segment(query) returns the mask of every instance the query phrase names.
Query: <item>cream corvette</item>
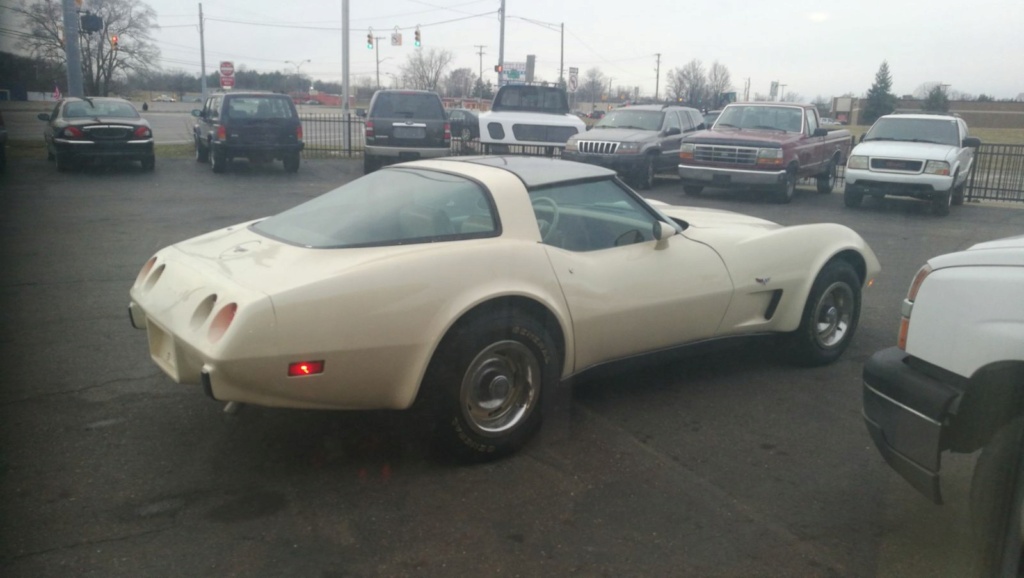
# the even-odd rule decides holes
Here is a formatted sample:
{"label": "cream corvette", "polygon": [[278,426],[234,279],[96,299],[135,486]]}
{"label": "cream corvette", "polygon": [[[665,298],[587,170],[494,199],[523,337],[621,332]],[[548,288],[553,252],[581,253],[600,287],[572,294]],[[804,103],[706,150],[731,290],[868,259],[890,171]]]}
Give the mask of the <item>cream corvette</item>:
{"label": "cream corvette", "polygon": [[595,166],[535,157],[465,157],[406,163],[375,172],[275,216],[218,230],[162,249],[145,264],[131,290],[131,324],[147,332],[151,359],[177,383],[200,385],[213,399],[278,407],[336,409],[402,409],[424,406],[436,420],[436,439],[461,457],[484,459],[508,453],[523,445],[540,425],[544,397],[553,387],[590,369],[652,353],[703,347],[754,335],[778,335],[795,362],[812,365],[833,362],[850,343],[859,320],[861,291],[881,269],[873,252],[856,232],[834,223],[787,227],[731,212],[678,207],[644,201],[616,178],[615,172]]}

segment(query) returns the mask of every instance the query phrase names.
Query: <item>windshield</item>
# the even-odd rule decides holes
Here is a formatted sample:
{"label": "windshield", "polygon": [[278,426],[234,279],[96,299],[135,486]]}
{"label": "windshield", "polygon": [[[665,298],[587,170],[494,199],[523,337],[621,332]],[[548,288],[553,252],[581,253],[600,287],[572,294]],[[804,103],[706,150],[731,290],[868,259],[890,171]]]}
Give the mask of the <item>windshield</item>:
{"label": "windshield", "polygon": [[934,143],[954,146],[958,146],[958,131],[956,121],[948,119],[895,118],[889,117],[878,120],[865,135],[864,141],[879,140],[887,140]]}
{"label": "windshield", "polygon": [[135,108],[128,102],[96,100],[98,101],[78,101],[70,102],[65,106],[64,113],[64,118],[114,117],[117,118],[138,118],[139,116]]}
{"label": "windshield", "polygon": [[594,129],[609,128],[623,128],[653,131],[657,131],[661,129],[664,117],[664,111],[658,111],[619,109],[610,112],[594,125]]}
{"label": "windshield", "polygon": [[755,105],[753,106],[730,106],[724,109],[716,122],[715,127],[732,127],[744,129],[751,129],[772,130],[786,132],[801,132],[803,114],[801,108],[789,106],[773,106]]}
{"label": "windshield", "polygon": [[508,85],[500,89],[492,105],[492,111],[540,112],[545,113],[565,114],[569,113],[568,103],[565,91],[556,87],[551,87],[520,85]]}
{"label": "windshield", "polygon": [[344,248],[406,244],[489,236],[497,233],[497,224],[488,194],[481,186],[467,179],[440,172],[408,168],[393,168],[373,173],[284,212],[253,225],[255,231],[291,244],[315,248]]}

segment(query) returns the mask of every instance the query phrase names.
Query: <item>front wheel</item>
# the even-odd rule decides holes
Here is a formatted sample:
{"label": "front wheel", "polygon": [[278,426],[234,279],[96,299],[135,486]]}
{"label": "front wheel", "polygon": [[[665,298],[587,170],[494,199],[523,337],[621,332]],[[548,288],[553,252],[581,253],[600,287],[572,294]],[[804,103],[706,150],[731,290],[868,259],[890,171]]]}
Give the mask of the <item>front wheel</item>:
{"label": "front wheel", "polygon": [[655,164],[653,155],[646,155],[638,172],[637,177],[637,187],[644,190],[650,190],[654,187]]}
{"label": "front wheel", "polygon": [[786,174],[782,183],[779,184],[773,196],[773,200],[777,203],[782,204],[790,203],[794,197],[797,177],[795,171],[789,170]]}
{"label": "front wheel", "polygon": [[975,576],[1019,576],[1024,568],[1024,490],[1024,418],[1018,417],[1000,429],[983,449],[975,465],[970,491],[971,515],[975,541]]}
{"label": "front wheel", "polygon": [[225,172],[227,164],[227,160],[225,151],[215,149],[210,152],[210,162],[211,168],[214,173],[221,173]]}
{"label": "front wheel", "polygon": [[858,324],[861,301],[861,281],[852,265],[842,260],[833,260],[825,265],[816,277],[806,301],[799,328],[789,336],[790,353],[797,364],[808,366],[824,365],[836,361],[850,343]]}
{"label": "front wheel", "polygon": [[837,176],[837,167],[834,159],[829,161],[826,171],[818,175],[816,179],[816,186],[818,194],[829,194],[833,192],[835,185]]}
{"label": "front wheel", "polygon": [[463,461],[478,462],[497,458],[519,450],[536,432],[542,423],[542,399],[546,391],[557,384],[561,366],[561,357],[555,344],[543,326],[531,317],[509,308],[483,314],[457,327],[445,338],[431,362],[423,382],[424,394],[434,398],[435,441],[444,452]]}
{"label": "front wheel", "polygon": [[197,136],[194,141],[195,154],[195,158],[196,162],[201,163],[205,163],[209,162],[209,150],[202,143],[201,138],[200,140]]}

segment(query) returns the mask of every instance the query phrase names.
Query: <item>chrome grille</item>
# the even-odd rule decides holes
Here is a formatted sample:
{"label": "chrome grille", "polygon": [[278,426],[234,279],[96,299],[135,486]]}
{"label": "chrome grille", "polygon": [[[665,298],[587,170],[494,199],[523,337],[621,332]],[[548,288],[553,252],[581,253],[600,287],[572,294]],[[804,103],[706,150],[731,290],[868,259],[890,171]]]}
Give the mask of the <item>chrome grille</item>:
{"label": "chrome grille", "polygon": [[511,128],[517,141],[547,142],[563,144],[567,142],[569,138],[578,133],[575,127],[565,127],[538,125],[516,124]]}
{"label": "chrome grille", "polygon": [[578,151],[582,153],[605,154],[615,154],[619,144],[618,142],[600,141],[577,141]]}
{"label": "chrome grille", "polygon": [[734,164],[755,165],[757,157],[758,148],[746,147],[711,145],[696,145],[694,153],[694,160],[704,162],[710,162]]}
{"label": "chrome grille", "polygon": [[920,173],[923,165],[922,161],[896,159],[878,158],[871,158],[871,170],[877,170],[899,172]]}
{"label": "chrome grille", "polygon": [[127,139],[133,134],[133,127],[121,125],[94,125],[81,128],[87,136],[95,140],[122,140]]}

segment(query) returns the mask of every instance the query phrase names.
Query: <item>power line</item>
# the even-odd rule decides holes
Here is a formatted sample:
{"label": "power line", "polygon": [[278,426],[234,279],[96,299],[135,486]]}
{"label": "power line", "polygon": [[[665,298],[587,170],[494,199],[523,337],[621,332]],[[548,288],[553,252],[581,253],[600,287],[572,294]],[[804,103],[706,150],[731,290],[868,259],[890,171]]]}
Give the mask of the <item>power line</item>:
{"label": "power line", "polygon": [[[266,22],[244,21],[206,16],[206,20],[227,23],[256,26],[268,27],[341,32],[341,27],[333,26],[329,27],[271,23]],[[424,28],[453,23],[481,17],[489,16],[496,13],[495,11],[484,13],[457,18],[423,24],[404,26],[387,27],[390,29],[405,30],[411,30],[417,27]],[[365,29],[349,29],[353,31],[366,32],[372,32],[372,27]]]}

